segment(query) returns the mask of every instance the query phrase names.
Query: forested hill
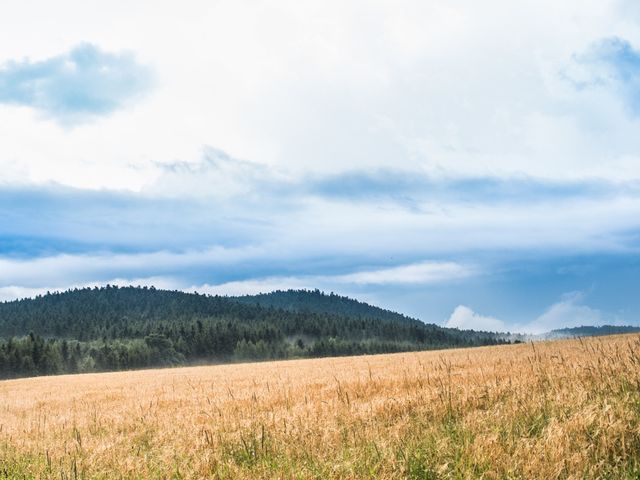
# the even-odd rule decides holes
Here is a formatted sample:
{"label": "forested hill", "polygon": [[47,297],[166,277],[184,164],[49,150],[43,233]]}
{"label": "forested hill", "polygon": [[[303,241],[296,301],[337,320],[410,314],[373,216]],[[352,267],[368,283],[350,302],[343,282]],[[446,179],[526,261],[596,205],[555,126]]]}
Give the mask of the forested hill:
{"label": "forested hill", "polygon": [[279,290],[269,293],[236,297],[239,302],[283,309],[288,311],[324,313],[343,316],[364,317],[397,322],[412,323],[420,321],[392,311],[384,309],[353,299],[332,293],[326,294],[318,290]]}
{"label": "forested hill", "polygon": [[640,327],[628,326],[622,326],[605,325],[601,326],[585,326],[557,329],[541,335],[541,337],[550,339],[557,338],[565,338],[591,336],[600,336],[620,334],[635,333],[640,332]]}
{"label": "forested hill", "polygon": [[150,288],[108,286],[103,288],[79,289],[0,304],[0,376],[5,377],[72,372],[116,370],[192,363],[365,354],[493,344],[505,342],[498,335],[449,329],[431,325],[339,296],[324,295],[317,291],[277,292],[272,303],[265,301],[269,296],[235,298],[194,294]]}

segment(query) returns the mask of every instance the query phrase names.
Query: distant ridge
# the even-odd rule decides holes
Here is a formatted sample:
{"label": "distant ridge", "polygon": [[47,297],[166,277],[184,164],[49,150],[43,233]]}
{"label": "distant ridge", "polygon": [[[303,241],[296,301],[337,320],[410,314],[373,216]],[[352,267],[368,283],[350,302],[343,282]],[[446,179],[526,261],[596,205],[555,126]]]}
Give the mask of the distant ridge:
{"label": "distant ridge", "polygon": [[602,326],[584,326],[568,328],[556,329],[541,335],[542,337],[547,339],[592,336],[602,336],[619,334],[636,333],[640,332],[640,327],[628,326],[622,326],[604,325]]}

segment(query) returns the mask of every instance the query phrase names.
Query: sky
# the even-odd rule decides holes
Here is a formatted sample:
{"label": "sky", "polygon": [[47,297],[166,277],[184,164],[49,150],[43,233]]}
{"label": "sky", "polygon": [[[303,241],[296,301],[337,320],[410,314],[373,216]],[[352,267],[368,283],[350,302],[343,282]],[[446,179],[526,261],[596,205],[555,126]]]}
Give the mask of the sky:
{"label": "sky", "polygon": [[538,333],[567,326],[640,323],[640,5],[636,0],[497,1],[452,0],[333,1],[187,0],[183,2],[66,0],[39,2],[25,0],[0,6],[0,301],[28,297],[48,291],[105,284],[140,285],[226,295],[248,294],[288,288],[316,288],[349,296],[435,323],[453,327]]}

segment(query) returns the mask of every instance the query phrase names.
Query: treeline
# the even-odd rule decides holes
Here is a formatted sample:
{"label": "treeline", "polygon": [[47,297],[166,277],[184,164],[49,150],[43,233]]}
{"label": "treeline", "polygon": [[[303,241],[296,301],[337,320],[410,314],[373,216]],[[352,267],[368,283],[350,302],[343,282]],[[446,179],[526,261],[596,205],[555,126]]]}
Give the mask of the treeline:
{"label": "treeline", "polygon": [[553,330],[539,336],[543,338],[566,338],[586,336],[601,336],[622,334],[635,333],[640,332],[640,327],[632,326],[608,325],[604,325],[600,326],[583,326],[559,329]]}
{"label": "treeline", "polygon": [[161,335],[153,334],[142,339],[82,342],[63,339],[47,339],[31,334],[21,338],[13,338],[0,342],[0,378],[9,378],[70,373],[81,373],[137,369],[151,367],[179,365],[186,364],[189,358],[193,364],[195,358],[223,361],[235,361],[354,355],[409,351],[419,349],[418,345],[407,343],[374,341],[352,342],[333,338],[325,339],[306,345],[302,341],[292,342],[271,343],[261,339],[255,342],[243,339],[238,341],[233,351],[223,356],[218,354],[207,357],[191,357],[188,349],[183,352],[180,347],[176,348],[171,340]]}
{"label": "treeline", "polygon": [[427,324],[392,313],[372,316],[371,306],[362,303],[362,316],[351,304],[349,315],[326,312],[332,302],[346,303],[344,297],[325,295],[318,292],[290,292],[293,297],[313,297],[307,304],[321,302],[325,309],[307,307],[294,311],[226,297],[202,295],[135,287],[120,288],[108,286],[103,288],[80,289],[0,304],[0,376],[7,377],[117,370],[195,363],[367,354],[504,343],[498,336],[489,333],[460,331]]}

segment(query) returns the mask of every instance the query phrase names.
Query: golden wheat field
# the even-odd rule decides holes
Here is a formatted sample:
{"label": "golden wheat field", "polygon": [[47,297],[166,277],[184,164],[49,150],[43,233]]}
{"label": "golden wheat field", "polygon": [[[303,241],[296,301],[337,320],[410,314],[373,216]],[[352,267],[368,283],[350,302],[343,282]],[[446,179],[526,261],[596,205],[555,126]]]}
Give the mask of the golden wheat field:
{"label": "golden wheat field", "polygon": [[35,378],[0,382],[0,478],[533,478],[637,478],[640,473],[640,336],[621,336],[430,352],[214,366]]}

